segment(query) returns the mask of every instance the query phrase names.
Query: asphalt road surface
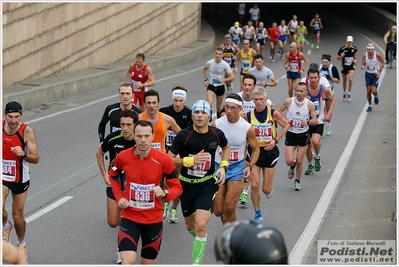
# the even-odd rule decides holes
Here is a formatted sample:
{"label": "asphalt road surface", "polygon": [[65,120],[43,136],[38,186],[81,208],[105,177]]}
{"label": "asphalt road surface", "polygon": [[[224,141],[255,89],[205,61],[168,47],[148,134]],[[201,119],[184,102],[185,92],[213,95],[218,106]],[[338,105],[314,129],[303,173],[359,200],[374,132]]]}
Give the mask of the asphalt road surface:
{"label": "asphalt road surface", "polygon": [[[364,72],[358,68],[355,75],[351,103],[342,102],[342,83],[335,88],[337,100],[333,116],[331,136],[323,136],[321,156],[323,166],[321,171],[310,176],[302,176],[302,191],[294,192],[293,181],[288,179],[284,155],[284,141],[279,143],[280,159],[276,167],[273,198],[267,199],[261,195],[261,206],[265,220],[277,226],[283,233],[294,264],[304,263],[317,263],[314,256],[308,254],[315,242],[312,238],[316,236],[323,239],[349,238],[366,239],[396,239],[391,230],[368,236],[369,222],[359,221],[349,232],[340,232],[347,222],[336,213],[348,214],[349,219],[356,219],[355,213],[364,205],[377,202],[380,207],[388,207],[396,211],[396,181],[390,182],[396,178],[396,153],[391,153],[396,147],[396,113],[394,109],[386,116],[388,107],[392,109],[396,108],[396,69],[383,71],[380,88],[380,105],[374,107],[374,111],[366,114],[366,100],[364,80]],[[125,80],[123,76],[120,83],[97,89],[87,94],[77,95],[41,106],[24,112],[24,119],[35,131],[41,159],[39,164],[31,166],[32,181],[25,209],[28,224],[26,236],[30,264],[90,264],[101,265],[114,264],[116,247],[117,230],[107,226],[105,186],[96,163],[95,153],[98,145],[97,127],[106,105],[118,102],[118,86]],[[354,36],[354,42],[361,54],[365,52],[367,43],[373,42],[378,52],[383,53],[382,37],[368,31],[366,24],[349,26],[341,23],[338,14],[322,13],[319,9],[323,23],[320,50],[310,50],[307,42],[305,53],[310,62],[320,62],[322,53],[333,54],[332,64],[339,66],[340,62],[336,58],[337,51],[345,42],[347,34]],[[189,89],[186,105],[191,106],[197,99],[205,99],[202,70],[206,61],[214,57],[213,50],[209,53],[189,63],[155,73],[157,84],[154,88],[160,92],[162,107],[171,104],[171,87],[182,85]],[[186,230],[179,206],[179,224],[169,224],[165,221],[163,243],[156,264],[191,264],[192,237]],[[287,96],[285,73],[282,63],[277,57],[274,63],[268,59],[269,47],[267,43],[264,51],[265,65],[272,69],[279,85],[268,89],[269,96],[278,108]],[[356,202],[350,190],[363,185],[366,177],[373,175],[377,179],[384,179],[389,172],[389,181],[384,183],[389,187],[393,184],[392,190],[380,190],[378,200],[363,195],[361,205]],[[235,21],[215,21],[222,13],[230,10],[233,17],[237,14],[230,8],[219,5],[219,16],[212,11],[206,13],[216,32],[216,44],[222,44],[224,34]],[[203,264],[217,264],[213,253],[215,236],[222,225],[219,218],[212,216],[208,230],[208,241]],[[389,162],[379,165],[377,172],[363,160],[371,160],[380,150],[363,149],[365,145],[375,145],[384,138],[389,138],[386,148]],[[273,14],[278,22],[283,17],[288,21],[294,12],[308,24],[315,11],[309,8],[300,12],[287,9]],[[251,203],[245,208],[237,205],[238,219],[253,219],[254,211]],[[377,215],[379,209],[368,209],[367,214],[372,218]],[[236,73],[234,84],[235,92],[239,87],[239,77]],[[372,181],[367,186],[371,191],[378,184]],[[9,214],[11,202],[9,197],[6,207]],[[340,207],[338,211],[331,210],[325,213],[325,209]],[[16,242],[16,236],[13,230],[12,243]],[[264,20],[268,28],[272,21]],[[393,128],[387,130],[386,123]],[[386,124],[373,124],[384,121]],[[356,169],[357,175],[351,175]],[[390,134],[383,137],[381,133]]]}

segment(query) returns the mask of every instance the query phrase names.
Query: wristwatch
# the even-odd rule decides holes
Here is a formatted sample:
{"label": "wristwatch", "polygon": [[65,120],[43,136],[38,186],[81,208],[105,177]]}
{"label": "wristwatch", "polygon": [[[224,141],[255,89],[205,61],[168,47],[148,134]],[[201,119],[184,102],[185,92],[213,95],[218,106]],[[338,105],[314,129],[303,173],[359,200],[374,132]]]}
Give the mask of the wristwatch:
{"label": "wristwatch", "polygon": [[22,157],[23,159],[27,157],[27,154],[24,150],[24,155]]}
{"label": "wristwatch", "polygon": [[163,190],[165,194],[166,195],[162,198],[166,198],[167,197],[169,193],[167,189],[166,189],[164,190]]}
{"label": "wristwatch", "polygon": [[275,142],[275,144],[278,144],[280,142],[278,140],[274,138]]}
{"label": "wristwatch", "polygon": [[252,171],[253,167],[254,166],[249,165],[250,171]]}

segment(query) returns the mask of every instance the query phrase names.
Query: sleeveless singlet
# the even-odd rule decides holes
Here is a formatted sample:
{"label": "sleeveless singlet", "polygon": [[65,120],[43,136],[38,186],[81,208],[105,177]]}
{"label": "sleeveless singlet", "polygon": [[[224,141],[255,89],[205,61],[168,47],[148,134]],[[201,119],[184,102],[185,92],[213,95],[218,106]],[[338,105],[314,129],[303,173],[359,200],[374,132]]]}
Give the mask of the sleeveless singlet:
{"label": "sleeveless singlet", "polygon": [[365,62],[366,64],[365,69],[367,73],[375,74],[376,73],[379,71],[379,62],[376,55],[376,51],[374,51],[374,54],[372,59],[369,59],[367,53],[365,53],[366,58]]}
{"label": "sleeveless singlet", "polygon": [[321,85],[319,85],[319,91],[317,95],[316,96],[312,96],[310,93],[310,88],[306,97],[306,98],[313,102],[315,106],[315,112],[318,119],[318,124],[322,124],[324,123],[323,118],[324,120],[324,113],[325,109],[324,108],[325,104],[325,100],[323,98],[323,86]]}
{"label": "sleeveless singlet", "polygon": [[245,53],[243,49],[242,49],[240,53],[241,53],[241,57],[242,73],[244,74],[248,74],[248,70],[252,67],[253,60],[252,49],[251,47],[248,52],[249,53]]}
{"label": "sleeveless singlet", "polygon": [[30,175],[28,163],[23,158],[16,155],[11,151],[11,147],[20,146],[23,151],[27,152],[27,148],[24,139],[24,131],[27,125],[23,123],[15,134],[9,135],[5,132],[4,128],[5,124],[5,120],[3,120],[3,132],[2,167],[2,180],[6,182],[15,183],[24,183],[30,180]]}
{"label": "sleeveless singlet", "polygon": [[290,67],[290,71],[293,72],[298,72],[302,69],[301,65],[301,61],[300,52],[299,49],[296,54],[297,55],[294,55],[290,52],[289,56],[288,61]]}
{"label": "sleeveless singlet", "polygon": [[141,70],[137,70],[136,65],[136,63],[134,63],[130,71],[131,73],[131,80],[130,82],[133,88],[135,94],[136,93],[143,93],[148,90],[148,88],[142,87],[137,87],[137,83],[140,82],[143,84],[148,80],[148,77],[146,75],[146,69],[148,65],[146,64],[144,64]]}
{"label": "sleeveless singlet", "polygon": [[[166,152],[165,144],[167,132],[167,129],[165,125],[162,112],[158,112],[158,121],[156,125],[153,125],[154,131],[154,138],[152,142],[152,147],[163,152]],[[142,120],[146,120],[146,112],[142,112]]]}
{"label": "sleeveless singlet", "polygon": [[254,109],[250,111],[251,119],[251,124],[255,129],[256,136],[258,143],[259,147],[265,147],[272,139],[276,137],[277,133],[276,124],[275,124],[272,116],[272,112],[270,107],[266,107],[267,109],[267,116],[266,121],[262,123],[258,121],[255,115],[255,111]]}
{"label": "sleeveless singlet", "polygon": [[234,50],[233,45],[228,49],[225,44],[223,47],[223,54],[224,52],[223,60],[227,62],[230,66],[234,66],[235,61],[234,58],[235,54]]}
{"label": "sleeveless singlet", "polygon": [[292,99],[291,104],[287,111],[287,118],[290,125],[289,132],[298,134],[301,133],[307,132],[309,128],[309,125],[302,126],[302,120],[305,119],[310,119],[310,116],[308,108],[308,102],[309,100],[305,98],[304,100],[304,104],[300,107],[298,107],[295,103],[295,97],[290,98]]}
{"label": "sleeveless singlet", "polygon": [[[215,121],[216,127],[220,129],[224,132],[227,139],[230,145],[231,152],[230,154],[229,163],[232,164],[242,161],[245,157],[245,153],[247,145],[247,140],[246,138],[248,130],[251,125],[241,117],[235,124],[231,123],[227,121],[227,116],[223,116]],[[221,158],[221,153],[222,149],[219,146],[216,152],[215,157],[215,161],[220,164]]]}

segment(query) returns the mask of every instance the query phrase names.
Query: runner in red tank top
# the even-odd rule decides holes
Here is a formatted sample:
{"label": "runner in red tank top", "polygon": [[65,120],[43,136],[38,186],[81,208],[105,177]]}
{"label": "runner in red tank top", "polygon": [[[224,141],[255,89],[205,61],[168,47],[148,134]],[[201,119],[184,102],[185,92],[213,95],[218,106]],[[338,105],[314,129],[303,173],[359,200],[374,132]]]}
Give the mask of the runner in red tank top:
{"label": "runner in red tank top", "polygon": [[137,101],[139,101],[139,105],[140,109],[144,110],[144,94],[148,89],[148,87],[154,86],[156,83],[152,70],[147,64],[144,64],[145,60],[145,55],[141,53],[136,55],[136,62],[131,64],[128,69],[126,73],[126,81],[132,85],[134,93],[134,98],[132,104],[137,105]]}
{"label": "runner in red tank top", "polygon": [[6,199],[12,190],[12,216],[16,227],[16,233],[18,238],[17,247],[26,254],[27,250],[25,240],[26,222],[24,218],[24,207],[26,200],[27,192],[30,185],[30,175],[28,163],[36,164],[40,159],[36,144],[35,134],[32,128],[21,122],[22,116],[22,107],[20,103],[13,101],[6,104],[5,111],[5,118],[3,122],[2,170],[3,198],[2,197],[3,209],[3,239],[8,242],[10,241],[10,235],[14,224],[8,218],[8,214],[5,208]]}

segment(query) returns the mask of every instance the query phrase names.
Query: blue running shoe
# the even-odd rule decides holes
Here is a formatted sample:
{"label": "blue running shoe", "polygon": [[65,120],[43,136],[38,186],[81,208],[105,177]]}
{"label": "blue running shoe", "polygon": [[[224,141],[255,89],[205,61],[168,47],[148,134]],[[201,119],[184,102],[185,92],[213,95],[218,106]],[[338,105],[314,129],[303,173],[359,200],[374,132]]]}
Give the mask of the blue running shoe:
{"label": "blue running shoe", "polygon": [[365,111],[368,112],[372,111],[372,106],[368,106],[367,110]]}
{"label": "blue running shoe", "polygon": [[378,105],[379,101],[379,99],[377,95],[376,97],[375,95],[374,100],[375,105]]}

